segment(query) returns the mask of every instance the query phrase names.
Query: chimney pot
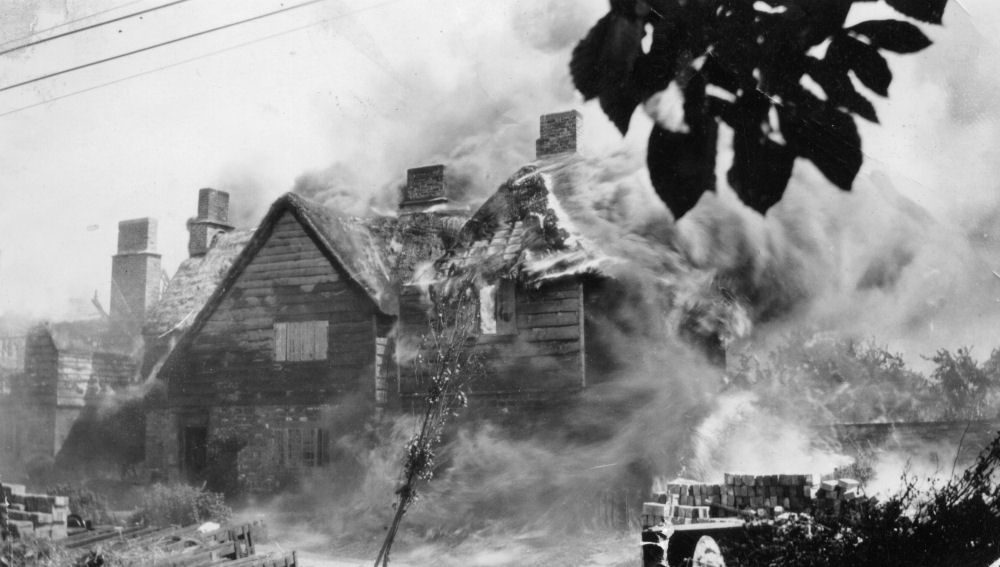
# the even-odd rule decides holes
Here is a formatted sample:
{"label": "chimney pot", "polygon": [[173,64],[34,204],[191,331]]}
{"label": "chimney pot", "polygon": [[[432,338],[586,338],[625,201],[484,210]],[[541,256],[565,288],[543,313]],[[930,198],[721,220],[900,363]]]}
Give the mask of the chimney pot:
{"label": "chimney pot", "polygon": [[157,220],[150,218],[135,219],[120,221],[119,225],[117,250],[119,254],[133,252],[156,252]]}
{"label": "chimney pot", "polygon": [[416,212],[437,204],[446,203],[448,199],[445,194],[445,166],[439,164],[409,169],[407,173],[407,182],[400,208],[402,212]]}
{"label": "chimney pot", "polygon": [[229,202],[229,195],[227,192],[209,188],[203,188],[199,190],[198,213],[197,219],[211,221],[222,224],[228,224]]}
{"label": "chimney pot", "polygon": [[142,218],[119,222],[118,245],[117,254],[112,257],[112,285],[110,307],[110,315],[114,320],[124,323],[133,331],[137,331],[143,323],[148,309],[159,300],[161,284],[161,257],[156,251],[157,220],[150,218]]}
{"label": "chimney pot", "polygon": [[576,110],[562,112],[543,115],[540,118],[540,136],[536,141],[536,158],[540,159],[560,154],[577,152],[578,146],[578,138],[582,125],[582,115]]}
{"label": "chimney pot", "polygon": [[231,231],[233,227],[228,223],[229,203],[229,196],[227,192],[210,188],[199,189],[197,216],[188,221],[189,241],[188,249],[190,257],[204,256],[211,247],[217,235]]}

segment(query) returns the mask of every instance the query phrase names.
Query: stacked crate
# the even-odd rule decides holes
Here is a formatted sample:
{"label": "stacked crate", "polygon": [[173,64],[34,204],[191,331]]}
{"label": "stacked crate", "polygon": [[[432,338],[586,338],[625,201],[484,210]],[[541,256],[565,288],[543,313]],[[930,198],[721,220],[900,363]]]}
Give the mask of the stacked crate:
{"label": "stacked crate", "polygon": [[815,503],[817,510],[832,512],[839,512],[841,507],[846,503],[852,502],[861,496],[859,482],[854,479],[845,478],[822,480],[819,487],[816,492]]}
{"label": "stacked crate", "polygon": [[30,536],[47,539],[60,539],[67,537],[67,520],[69,513],[69,497],[27,493],[25,485],[11,484],[4,483],[3,488],[3,493],[10,505],[8,511],[9,522],[21,537]]}
{"label": "stacked crate", "polygon": [[751,475],[726,473],[724,477],[723,497],[722,504],[730,508],[758,510],[762,509],[770,511],[780,506],[784,511],[797,512],[804,511],[811,507],[812,503],[813,480],[811,475]]}

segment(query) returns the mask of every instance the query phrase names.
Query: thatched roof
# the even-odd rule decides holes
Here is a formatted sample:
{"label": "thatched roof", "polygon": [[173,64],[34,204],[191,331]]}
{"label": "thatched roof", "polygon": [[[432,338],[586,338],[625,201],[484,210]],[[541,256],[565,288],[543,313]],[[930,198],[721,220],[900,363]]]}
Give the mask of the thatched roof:
{"label": "thatched roof", "polygon": [[578,276],[586,274],[606,274],[607,270],[620,261],[621,255],[604,232],[614,225],[596,216],[591,202],[581,202],[581,196],[586,195],[580,186],[588,170],[598,166],[574,155],[564,155],[525,166],[503,184],[480,208],[464,226],[458,235],[456,245],[438,261],[436,267],[439,277],[447,279],[466,278],[491,280],[500,277],[510,277],[529,282],[568,276]]}
{"label": "thatched roof", "polygon": [[253,230],[237,230],[218,236],[209,251],[203,256],[188,258],[181,263],[160,299],[149,312],[143,331],[145,335],[161,336],[172,331],[182,332],[191,326],[196,316],[228,272],[233,262],[253,235]]}

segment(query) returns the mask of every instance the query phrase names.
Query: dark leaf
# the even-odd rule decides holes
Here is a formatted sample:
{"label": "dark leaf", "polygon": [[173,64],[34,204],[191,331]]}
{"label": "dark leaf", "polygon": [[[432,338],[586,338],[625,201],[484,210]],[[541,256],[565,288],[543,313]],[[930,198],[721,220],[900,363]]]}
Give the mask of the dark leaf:
{"label": "dark leaf", "polygon": [[630,19],[612,12],[603,17],[575,48],[571,59],[570,70],[576,87],[586,99],[599,98],[602,108],[623,134],[627,131],[631,116],[642,97],[632,79],[634,66],[638,57],[642,55],[641,41],[644,33],[643,21]]}
{"label": "dark leaf", "polygon": [[750,132],[735,132],[733,142],[734,156],[733,163],[727,175],[730,184],[744,203],[761,214],[780,201],[789,180],[796,155],[791,149],[768,138],[757,136]]}
{"label": "dark leaf", "polygon": [[845,191],[850,189],[862,163],[861,140],[852,116],[805,93],[801,96],[804,104],[792,106],[787,105],[779,109],[779,115],[781,130],[789,146],[796,154],[812,161],[829,180]]}
{"label": "dark leaf", "polygon": [[586,37],[579,42],[573,51],[570,63],[570,73],[576,88],[587,101],[599,95],[602,83],[602,74],[601,61],[605,38],[611,25],[611,21],[614,17],[611,13],[601,18],[589,32]]}
{"label": "dark leaf", "polygon": [[680,45],[683,36],[676,19],[668,20],[664,19],[656,22],[653,27],[652,38],[649,52],[640,56],[636,63],[634,73],[635,83],[642,93],[643,98],[647,98],[653,94],[665,90],[675,76]]}
{"label": "dark leaf", "polygon": [[841,102],[841,106],[845,109],[858,115],[873,123],[879,123],[879,119],[873,103],[856,91],[847,94]]}
{"label": "dark leaf", "polygon": [[864,22],[847,29],[847,31],[867,37],[873,47],[900,53],[911,53],[919,51],[931,45],[929,38],[916,26],[908,22],[896,20],[873,20]]}
{"label": "dark leaf", "polygon": [[823,90],[830,102],[877,124],[878,118],[873,104],[856,90],[845,70],[836,69],[826,61],[809,58],[808,73]]}
{"label": "dark leaf", "polygon": [[892,74],[885,59],[878,52],[875,48],[847,35],[842,35],[835,38],[831,44],[824,59],[836,68],[842,68],[846,67],[854,71],[859,80],[867,87],[879,95],[888,96],[888,88],[892,80]]}
{"label": "dark leaf", "polygon": [[771,139],[768,135],[770,128],[768,116],[771,108],[771,101],[762,95],[745,94],[732,109],[727,121],[734,131],[733,146],[734,154],[733,163],[727,174],[727,179],[741,200],[750,207],[763,214],[781,199],[790,177],[796,154],[789,148]]}
{"label": "dark leaf", "polygon": [[692,130],[688,133],[671,132],[655,124],[650,136],[647,155],[647,162],[652,183],[657,193],[677,220],[695,206],[702,194],[707,190],[713,190],[715,183],[714,171],[716,156],[717,129]]}
{"label": "dark leaf", "polygon": [[894,8],[902,14],[924,22],[939,24],[941,23],[947,0],[886,0],[887,4]]}

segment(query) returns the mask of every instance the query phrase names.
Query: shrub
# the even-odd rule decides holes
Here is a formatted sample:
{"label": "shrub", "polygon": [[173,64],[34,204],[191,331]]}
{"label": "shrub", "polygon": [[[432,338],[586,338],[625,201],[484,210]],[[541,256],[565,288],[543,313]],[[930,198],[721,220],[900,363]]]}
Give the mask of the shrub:
{"label": "shrub", "polygon": [[131,518],[133,522],[149,525],[165,526],[170,525],[186,525],[211,521],[222,523],[228,520],[232,515],[232,511],[221,494],[190,486],[177,484],[173,485],[155,484],[145,492],[138,508]]}
{"label": "shrub", "polygon": [[52,495],[69,497],[69,508],[72,513],[99,524],[113,523],[113,518],[106,498],[102,495],[78,485],[63,483],[46,488],[45,493]]}
{"label": "shrub", "polygon": [[906,482],[901,492],[887,500],[859,499],[834,514],[822,514],[815,517],[800,515],[779,523],[759,522],[748,525],[743,538],[723,542],[723,552],[727,565],[742,567],[822,567],[828,566],[877,567],[888,565],[905,565],[915,567],[950,565],[988,565],[1000,555],[1000,434],[967,471],[945,483],[922,492],[917,489],[912,479]]}

